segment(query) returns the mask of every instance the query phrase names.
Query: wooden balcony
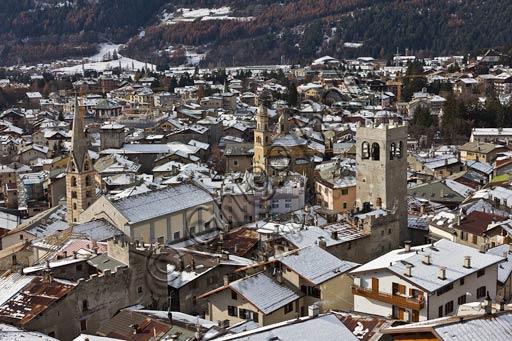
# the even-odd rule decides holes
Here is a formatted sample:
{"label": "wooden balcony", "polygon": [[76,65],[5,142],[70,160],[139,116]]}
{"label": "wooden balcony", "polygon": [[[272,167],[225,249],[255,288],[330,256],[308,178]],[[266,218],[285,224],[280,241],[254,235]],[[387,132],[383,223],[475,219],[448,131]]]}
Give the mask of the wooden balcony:
{"label": "wooden balcony", "polygon": [[404,296],[398,295],[393,295],[372,290],[356,286],[352,286],[352,294],[357,295],[378,301],[386,303],[400,307],[419,311],[423,308],[425,304],[425,300],[423,299],[408,298]]}

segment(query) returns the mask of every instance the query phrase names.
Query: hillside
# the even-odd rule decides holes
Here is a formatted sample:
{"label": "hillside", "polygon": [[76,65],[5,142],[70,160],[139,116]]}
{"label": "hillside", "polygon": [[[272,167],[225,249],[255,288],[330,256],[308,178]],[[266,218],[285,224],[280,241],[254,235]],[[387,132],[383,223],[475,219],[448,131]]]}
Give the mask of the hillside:
{"label": "hillside", "polygon": [[0,64],[30,63],[74,56],[87,56],[95,53],[97,44],[102,42],[123,43],[129,42],[123,54],[163,66],[202,60],[204,64],[220,65],[264,63],[295,62],[327,54],[339,57],[348,57],[356,55],[370,55],[376,57],[390,57],[398,48],[403,52],[406,48],[419,55],[446,54],[464,54],[491,47],[507,48],[512,45],[512,29],[508,23],[512,15],[512,3],[494,0],[439,1],[435,0],[295,0],[282,1],[260,0],[102,0],[90,1],[82,0],[68,1],[2,0],[0,4]]}

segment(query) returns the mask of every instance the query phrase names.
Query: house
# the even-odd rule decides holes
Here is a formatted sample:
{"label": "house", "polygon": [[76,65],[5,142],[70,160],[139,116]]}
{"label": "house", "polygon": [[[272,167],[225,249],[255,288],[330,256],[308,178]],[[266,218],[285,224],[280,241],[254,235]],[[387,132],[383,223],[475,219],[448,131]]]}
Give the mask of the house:
{"label": "house", "polygon": [[94,219],[104,218],[123,232],[133,241],[137,240],[153,243],[157,241],[161,244],[180,240],[219,227],[217,216],[217,208],[211,195],[192,184],[184,183],[174,186],[155,190],[141,194],[137,194],[116,200],[109,199],[105,196],[100,197],[80,215],[80,222],[84,223]]}
{"label": "house", "polygon": [[224,276],[232,277],[232,275],[238,268],[252,264],[250,260],[231,255],[226,252],[219,254],[213,254],[180,248],[169,247],[165,249],[167,250],[168,269],[167,278],[170,306],[170,310],[191,314],[204,314],[208,309],[206,301],[196,299],[202,295],[223,285]]}
{"label": "house", "polygon": [[[325,314],[319,315],[315,307],[310,307],[310,313],[307,317],[303,317],[293,320],[285,321],[253,329],[242,329],[244,325],[237,326],[230,328],[230,332],[226,335],[219,338],[216,340],[223,341],[268,340],[281,340],[285,341],[302,340],[306,338],[311,338],[316,340],[331,341],[339,340],[354,341],[360,341],[361,332],[356,331],[352,331],[338,319],[334,313]],[[365,334],[363,329],[362,334]]]}
{"label": "house", "polygon": [[497,145],[490,143],[475,141],[476,142],[469,142],[459,147],[460,153],[460,159],[464,161],[474,160],[479,161],[490,163],[494,162],[496,159],[498,154],[507,150],[506,148],[500,145]]}
{"label": "house", "polygon": [[288,320],[294,318],[301,311],[305,311],[303,299],[304,294],[292,286],[286,285],[279,276],[274,277],[263,271],[229,283],[227,277],[224,285],[198,297],[198,299],[208,299],[208,310],[206,314],[206,318],[212,321],[225,321],[224,324],[230,326],[245,320],[252,320],[260,326],[265,326],[271,324]]}
{"label": "house", "polygon": [[447,341],[454,341],[462,338],[468,341],[493,340],[497,341],[510,339],[512,331],[512,313],[509,311],[484,314],[474,314],[466,316],[453,316],[422,322],[387,328],[382,331],[385,336],[391,336],[393,341],[404,340]]}
{"label": "house", "polygon": [[353,296],[350,289],[353,280],[348,274],[349,271],[357,267],[357,263],[350,262],[339,259],[328,252],[317,246],[309,246],[301,249],[294,250],[276,255],[268,261],[237,270],[237,272],[243,271],[248,272],[266,267],[270,273],[275,274],[282,277],[282,281],[294,287],[305,295],[303,299],[304,303],[303,310],[300,311],[300,316],[306,316],[305,307],[316,304],[322,312],[331,310],[348,311],[353,310]]}
{"label": "house", "polygon": [[327,209],[336,211],[340,213],[349,211],[355,208],[356,196],[356,180],[354,174],[339,167],[333,166],[335,167],[325,167],[319,170],[315,182],[316,199],[318,204]]}
{"label": "house", "polygon": [[499,298],[506,302],[510,302],[512,295],[512,245],[508,244],[502,244],[487,250],[487,254],[490,254],[503,257],[504,260],[498,264],[497,293],[496,301],[501,302]]}
{"label": "house", "polygon": [[512,140],[512,128],[473,128],[471,133],[470,142],[477,142],[475,141],[484,142],[492,142],[496,143],[510,141]]}
{"label": "house", "polygon": [[254,153],[254,147],[253,143],[227,143],[224,150],[224,156],[226,160],[226,172],[243,172],[252,170],[252,164]]}
{"label": "house", "polygon": [[401,320],[415,322],[427,320],[454,314],[459,306],[467,302],[480,301],[488,295],[496,297],[496,283],[498,272],[497,264],[503,261],[502,257],[481,253],[478,250],[443,239],[435,243],[413,247],[407,244],[405,248],[394,250],[359,267],[351,272],[354,277],[353,293],[354,297],[354,310],[360,312],[395,318]]}

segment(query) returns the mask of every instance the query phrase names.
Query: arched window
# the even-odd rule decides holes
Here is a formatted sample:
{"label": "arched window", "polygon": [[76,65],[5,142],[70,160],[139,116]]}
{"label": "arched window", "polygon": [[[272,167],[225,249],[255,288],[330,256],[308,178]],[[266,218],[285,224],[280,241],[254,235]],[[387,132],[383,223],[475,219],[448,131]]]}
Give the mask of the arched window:
{"label": "arched window", "polygon": [[370,147],[368,142],[363,142],[362,145],[362,150],[361,155],[362,159],[369,159],[370,157]]}
{"label": "arched window", "polygon": [[91,181],[89,176],[87,176],[85,180],[85,182],[86,186],[90,186],[91,185]]}
{"label": "arched window", "polygon": [[396,145],[393,141],[390,146],[390,150],[389,154],[390,156],[390,160],[393,160],[395,156],[396,150]]}
{"label": "arched window", "polygon": [[400,141],[399,140],[398,147],[395,154],[398,159],[402,158],[403,152],[403,143],[404,142]]}
{"label": "arched window", "polygon": [[71,177],[71,185],[72,187],[76,187],[77,186],[77,182],[76,177],[72,176],[74,177]]}
{"label": "arched window", "polygon": [[380,160],[380,147],[378,143],[373,143],[372,146],[371,152],[372,160]]}
{"label": "arched window", "polygon": [[84,166],[84,170],[87,171],[89,170],[89,163],[87,162],[85,162]]}
{"label": "arched window", "polygon": [[260,136],[259,136],[257,137],[256,138],[256,142],[259,144],[261,144],[262,141]]}

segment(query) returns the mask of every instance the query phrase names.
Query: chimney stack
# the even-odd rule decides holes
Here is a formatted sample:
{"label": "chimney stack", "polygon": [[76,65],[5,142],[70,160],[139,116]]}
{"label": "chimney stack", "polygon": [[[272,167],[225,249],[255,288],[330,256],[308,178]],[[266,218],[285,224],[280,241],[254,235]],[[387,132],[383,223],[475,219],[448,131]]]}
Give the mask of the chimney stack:
{"label": "chimney stack", "polygon": [[77,251],[73,251],[73,258],[76,259],[77,259]]}
{"label": "chimney stack", "polygon": [[412,265],[410,264],[406,264],[405,267],[404,275],[408,277],[412,277]]}
{"label": "chimney stack", "polygon": [[446,266],[445,268],[444,266],[439,268],[439,274],[438,278],[442,280],[445,280],[446,278]]}
{"label": "chimney stack", "polygon": [[338,235],[337,231],[331,231],[331,238],[335,240],[338,240]]}
{"label": "chimney stack", "polygon": [[471,268],[471,256],[465,256],[464,259],[464,267],[467,268]]}
{"label": "chimney stack", "polygon": [[68,257],[68,253],[65,249],[65,251],[63,251],[64,258],[67,258]]}
{"label": "chimney stack", "polygon": [[229,284],[229,275],[225,274],[223,277],[223,282],[224,286],[230,285]]}
{"label": "chimney stack", "polygon": [[429,255],[424,255],[423,263],[427,265],[430,265],[431,263],[431,256]]}
{"label": "chimney stack", "polygon": [[404,242],[405,246],[405,252],[410,252],[411,250],[411,241],[406,241]]}

